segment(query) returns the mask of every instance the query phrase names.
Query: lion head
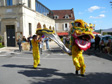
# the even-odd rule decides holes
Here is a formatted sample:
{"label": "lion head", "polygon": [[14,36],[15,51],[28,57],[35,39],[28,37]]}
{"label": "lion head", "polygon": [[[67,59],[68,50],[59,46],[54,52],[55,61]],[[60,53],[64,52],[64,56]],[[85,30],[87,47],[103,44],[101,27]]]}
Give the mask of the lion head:
{"label": "lion head", "polygon": [[93,30],[92,26],[87,24],[87,23],[80,19],[76,20],[74,20],[76,21],[72,23],[73,27],[71,29],[71,36],[73,37],[74,41],[75,44],[82,50],[88,50],[86,49],[90,48],[91,43],[90,40],[94,38],[94,36],[92,32]]}

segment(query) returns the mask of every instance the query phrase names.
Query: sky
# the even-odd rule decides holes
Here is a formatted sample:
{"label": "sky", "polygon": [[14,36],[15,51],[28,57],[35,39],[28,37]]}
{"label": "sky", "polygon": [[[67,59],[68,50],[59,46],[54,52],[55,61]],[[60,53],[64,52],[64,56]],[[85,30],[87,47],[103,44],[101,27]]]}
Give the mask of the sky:
{"label": "sky", "polygon": [[95,24],[95,30],[103,29],[107,29],[112,28],[112,6],[110,2],[111,1],[112,1],[112,0],[38,0],[39,1],[43,4],[48,8],[51,10],[63,10],[70,9],[74,8],[74,11],[75,19],[83,19],[85,22]]}

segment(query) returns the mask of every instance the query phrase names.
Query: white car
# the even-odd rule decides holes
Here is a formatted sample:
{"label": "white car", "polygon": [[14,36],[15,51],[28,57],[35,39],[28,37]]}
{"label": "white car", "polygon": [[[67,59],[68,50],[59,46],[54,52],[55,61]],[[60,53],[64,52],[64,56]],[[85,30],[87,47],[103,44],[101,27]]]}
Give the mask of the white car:
{"label": "white car", "polygon": [[112,36],[110,35],[105,35],[103,36],[102,36],[101,40],[103,40],[105,44],[107,44],[109,39],[111,39],[112,42]]}

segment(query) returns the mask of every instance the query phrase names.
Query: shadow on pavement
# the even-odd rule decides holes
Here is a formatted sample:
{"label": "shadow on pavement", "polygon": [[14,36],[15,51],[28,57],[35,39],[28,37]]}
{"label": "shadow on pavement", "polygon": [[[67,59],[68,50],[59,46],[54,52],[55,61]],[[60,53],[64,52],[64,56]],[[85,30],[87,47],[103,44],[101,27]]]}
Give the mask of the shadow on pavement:
{"label": "shadow on pavement", "polygon": [[106,53],[100,53],[100,51],[92,49],[88,49],[88,50],[84,52],[85,55],[94,56],[105,59],[112,61],[112,56],[110,56]]}
{"label": "shadow on pavement", "polygon": [[[87,73],[85,77],[81,77],[79,74],[78,76],[72,73],[67,73],[57,72],[60,71],[56,69],[46,68],[39,67],[36,69],[32,69],[32,66],[25,65],[21,65],[7,64],[8,65],[3,65],[3,67],[18,68],[16,67],[21,68],[26,68],[26,70],[22,70],[17,73],[20,74],[21,74],[27,77],[31,77],[35,80],[31,81],[33,80],[29,80],[30,84],[112,84],[112,74],[110,73]],[[32,70],[29,70],[30,69]]]}
{"label": "shadow on pavement", "polygon": [[83,77],[77,76],[73,74],[68,74],[60,73],[56,73],[54,74],[60,76],[63,78],[59,78],[45,79],[38,82],[38,79],[35,79],[35,82],[31,81],[30,80],[31,84],[112,84],[112,82],[111,78],[112,74],[106,73],[91,73],[87,75],[85,76],[87,77]]}
{"label": "shadow on pavement", "polygon": [[22,68],[29,69],[33,69],[33,65],[21,65],[9,64],[5,64],[7,65],[2,65],[2,67],[6,67],[13,68]]}
{"label": "shadow on pavement", "polygon": [[64,53],[64,51],[58,47],[54,48],[51,48],[53,49],[46,51],[49,53]]}

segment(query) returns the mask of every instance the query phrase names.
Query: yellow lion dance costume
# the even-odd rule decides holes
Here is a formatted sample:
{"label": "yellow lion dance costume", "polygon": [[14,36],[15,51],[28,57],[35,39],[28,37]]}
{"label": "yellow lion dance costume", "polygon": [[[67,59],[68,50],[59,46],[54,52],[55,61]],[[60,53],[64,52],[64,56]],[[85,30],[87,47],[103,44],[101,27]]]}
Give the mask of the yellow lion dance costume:
{"label": "yellow lion dance costume", "polygon": [[61,41],[57,35],[54,30],[46,29],[48,28],[40,29],[42,28],[38,29],[37,28],[36,34],[40,35],[44,34],[43,35],[47,36],[56,42],[62,50],[70,55],[72,55],[73,61],[74,66],[75,64],[76,70],[76,74],[78,74],[78,71],[81,70],[81,76],[84,76],[85,70],[84,57],[82,55],[83,51],[85,51],[89,48],[90,48],[91,43],[90,40],[94,38],[93,32],[92,34],[93,28],[95,26],[91,25],[93,24],[89,25],[87,23],[80,19],[77,19],[79,20],[75,20],[72,24],[72,27],[70,33],[71,31],[71,50],[70,50],[67,48],[66,47]]}
{"label": "yellow lion dance costume", "polygon": [[94,26],[90,25],[88,27],[87,23],[82,20],[77,20],[73,23],[72,24],[73,27],[71,29],[71,45],[72,49],[71,47],[72,51],[72,56],[74,66],[75,64],[76,70],[76,74],[78,74],[78,71],[81,70],[80,72],[82,77],[83,76],[84,76],[85,71],[85,67],[86,67],[84,63],[84,57],[82,55],[83,51],[86,51],[89,47],[90,49],[91,42],[90,44],[90,40],[94,38],[94,35],[92,34],[93,28],[92,27]]}

